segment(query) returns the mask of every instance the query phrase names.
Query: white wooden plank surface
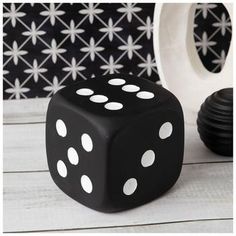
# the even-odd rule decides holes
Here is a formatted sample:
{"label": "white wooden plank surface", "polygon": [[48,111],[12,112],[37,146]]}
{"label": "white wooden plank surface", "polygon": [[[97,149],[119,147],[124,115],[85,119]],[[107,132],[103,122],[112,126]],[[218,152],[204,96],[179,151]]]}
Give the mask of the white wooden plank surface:
{"label": "white wooden plank surface", "polygon": [[209,219],[228,218],[232,218],[232,163],[219,163],[217,164],[204,164],[186,165],[184,166],[179,180],[175,186],[167,193],[163,197],[135,209],[123,212],[112,214],[106,214],[97,212],[86,207],[72,200],[58,189],[52,180],[48,172],[18,173],[5,173],[3,177],[4,193],[3,208],[3,223],[5,232],[20,231],[45,230],[83,228],[116,226],[157,223],[190,220]]}
{"label": "white wooden plank surface", "polygon": [[41,122],[45,122],[47,107],[50,99],[48,98],[39,98],[35,99],[31,99],[13,100],[4,100],[3,103],[3,122],[4,124],[11,123],[24,123]]}
{"label": "white wooden plank surface", "polygon": [[[3,134],[4,138],[3,142],[4,160],[4,171],[26,171],[47,170],[46,152],[45,147],[45,124],[44,123],[40,124],[35,124],[3,125]],[[184,163],[214,162],[228,161],[232,161],[232,158],[229,158],[217,155],[208,150],[201,141],[196,130],[195,126],[186,125],[186,139],[185,150]]]}
{"label": "white wooden plank surface", "polygon": [[[4,174],[4,231],[10,232],[14,231],[63,230],[62,232],[184,232],[232,232],[232,212],[232,163],[204,164],[184,165],[181,177],[176,186],[161,198],[143,206],[129,211],[113,214],[104,214],[93,211],[72,200],[60,191],[52,181],[47,169],[44,134],[45,136],[45,116],[49,99],[29,99],[18,101],[3,101],[4,114],[3,119],[5,124],[3,129],[4,139],[4,171],[9,173]],[[200,140],[195,126],[187,125],[184,162],[185,164],[217,162],[232,162],[232,158],[228,158],[216,155],[208,150]],[[10,173],[20,171],[29,171],[29,173]],[[63,229],[80,229],[68,231]],[[100,230],[96,227],[106,227]],[[33,172],[31,171],[46,171],[47,172]],[[151,225],[154,223],[162,223],[157,225]],[[145,226],[142,224],[150,224]]]}
{"label": "white wooden plank surface", "polygon": [[3,125],[3,151],[4,155],[3,170],[6,171],[27,171],[44,170],[48,170],[46,158],[45,139],[45,124],[22,124],[18,125]]}
{"label": "white wooden plank surface", "polygon": [[57,231],[55,232],[72,233],[188,233],[192,232],[197,233],[232,233],[233,231],[233,220],[231,219],[224,219],[222,220],[208,220],[188,222],[188,221],[184,222],[166,223],[162,224],[148,225],[140,225],[124,227],[115,227],[91,229],[75,230]]}

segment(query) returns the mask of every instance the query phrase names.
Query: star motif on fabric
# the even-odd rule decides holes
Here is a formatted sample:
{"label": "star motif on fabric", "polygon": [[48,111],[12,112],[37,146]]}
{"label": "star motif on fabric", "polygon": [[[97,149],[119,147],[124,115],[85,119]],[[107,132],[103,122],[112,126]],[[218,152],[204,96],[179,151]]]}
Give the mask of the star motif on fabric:
{"label": "star motif on fabric", "polygon": [[57,44],[55,39],[52,39],[51,43],[51,47],[47,49],[42,50],[42,53],[51,55],[53,63],[56,63],[58,55],[59,55],[66,52],[66,49],[60,48],[58,48]]}
{"label": "star motif on fabric", "polygon": [[128,4],[123,4],[124,7],[117,9],[118,12],[123,13],[127,15],[127,19],[129,23],[130,22],[132,21],[132,17],[134,13],[139,12],[143,9],[139,7],[134,6],[137,4],[130,3],[126,3]]}
{"label": "star motif on fabric", "polygon": [[222,69],[224,66],[226,59],[226,55],[224,50],[222,50],[221,53],[220,57],[216,59],[215,58],[212,62],[213,64],[217,64],[217,66],[212,70],[214,71],[220,67]]}
{"label": "star motif on fabric", "polygon": [[70,35],[71,42],[74,43],[76,38],[76,35],[79,34],[83,33],[85,31],[82,29],[76,28],[74,21],[75,20],[72,20],[71,19],[70,24],[69,28],[61,31],[62,34],[65,34]]}
{"label": "star motif on fabric", "polygon": [[220,20],[219,21],[212,24],[215,27],[219,28],[221,30],[221,34],[224,36],[227,30],[230,32],[231,32],[231,22],[229,18],[227,19],[226,20],[226,16],[224,12],[221,16]]}
{"label": "star motif on fabric", "polygon": [[107,27],[99,29],[100,32],[108,33],[108,37],[111,42],[113,40],[113,36],[115,32],[123,31],[122,30],[122,28],[120,27],[116,27],[113,23],[112,18],[109,18]]}
{"label": "star motif on fabric", "polygon": [[13,97],[17,98],[15,99],[20,99],[22,95],[23,98],[25,98],[27,97],[23,94],[28,92],[31,90],[28,88],[22,86],[24,85],[21,85],[19,80],[20,79],[16,78],[14,84],[13,86],[12,84],[12,87],[5,90],[6,93],[9,93],[13,95],[9,98],[11,99]]}
{"label": "star motif on fabric", "polygon": [[138,66],[138,67],[145,68],[149,77],[150,75],[151,77],[152,71],[156,66],[155,59],[152,59],[150,54],[148,54],[145,62],[144,63],[140,63]]}
{"label": "star motif on fabric", "polygon": [[53,79],[52,84],[49,85],[44,87],[43,90],[49,92],[48,97],[52,94],[54,94],[59,90],[65,87],[64,85],[60,85],[59,81],[58,80],[57,76],[54,76]]}
{"label": "star motif on fabric", "polygon": [[25,73],[33,75],[34,80],[37,84],[38,80],[40,73],[44,73],[48,71],[47,70],[46,68],[41,68],[39,67],[36,59],[33,60],[33,64],[32,68],[24,70]]}
{"label": "star motif on fabric", "polygon": [[153,25],[151,21],[151,18],[149,17],[147,17],[146,22],[146,24],[142,26],[140,26],[139,25],[138,30],[146,32],[146,36],[148,40],[149,38],[150,40],[151,36],[153,29]]}
{"label": "star motif on fabric", "polygon": [[13,57],[13,61],[16,66],[18,63],[19,57],[23,56],[24,55],[28,54],[28,52],[24,50],[20,50],[16,41],[14,41],[12,46],[11,50],[7,51],[6,50],[3,54],[7,56],[11,56]]}
{"label": "star motif on fabric", "polygon": [[209,11],[212,9],[215,9],[213,8],[217,7],[217,5],[212,3],[200,3],[202,4],[197,4],[196,9],[200,9],[200,10],[202,13],[203,18],[206,19]]}
{"label": "star motif on fabric", "polygon": [[112,55],[109,57],[109,61],[108,64],[104,65],[103,64],[100,68],[104,70],[106,70],[105,74],[106,73],[113,74],[116,73],[114,72],[119,73],[118,70],[124,67],[123,66],[122,64],[116,64],[118,63],[114,62],[114,59]]}
{"label": "star motif on fabric", "polygon": [[57,16],[60,16],[65,14],[65,11],[59,10],[56,8],[54,3],[50,3],[49,8],[46,9],[48,10],[40,12],[40,15],[49,17],[50,18],[50,22],[53,27],[55,25],[55,23]]}
{"label": "star motif on fabric", "polygon": [[11,3],[10,10],[8,9],[7,8],[8,12],[3,13],[3,17],[10,18],[12,26],[13,26],[13,29],[16,25],[17,19],[21,17],[23,17],[27,14],[23,12],[19,12],[18,8],[17,10],[15,4],[13,3]]}
{"label": "star motif on fabric", "polygon": [[118,49],[126,51],[128,55],[128,58],[131,60],[133,56],[134,51],[141,49],[143,47],[140,45],[138,45],[133,42],[133,39],[131,35],[128,36],[127,44],[123,45],[118,47]]}
{"label": "star motif on fabric", "polygon": [[31,24],[31,29],[30,31],[26,31],[21,34],[25,36],[30,36],[32,40],[33,45],[36,45],[37,42],[37,38],[38,36],[46,34],[46,32],[41,30],[37,30],[36,26],[34,20]]}
{"label": "star motif on fabric", "polygon": [[90,24],[92,24],[94,20],[94,17],[98,14],[100,14],[104,11],[101,9],[96,8],[96,6],[92,3],[88,3],[88,5],[87,7],[84,3],[83,5],[84,5],[86,9],[83,9],[79,11],[80,14],[87,15],[89,16],[89,20]]}
{"label": "star motif on fabric", "polygon": [[90,41],[90,42],[88,46],[86,47],[81,48],[80,50],[83,52],[87,52],[91,55],[90,56],[91,61],[94,61],[95,59],[95,54],[104,50],[104,47],[96,46],[93,36],[92,38],[91,36]]}
{"label": "star motif on fabric", "polygon": [[205,56],[207,53],[208,49],[212,48],[210,47],[216,45],[216,42],[214,41],[210,41],[208,38],[208,36],[206,32],[203,32],[202,38],[199,42],[198,40],[195,44],[197,48],[198,46],[198,50],[201,50],[203,55]]}
{"label": "star motif on fabric", "polygon": [[70,72],[72,76],[72,79],[75,80],[76,80],[77,76],[77,74],[81,71],[85,70],[86,68],[87,67],[77,65],[76,59],[73,57],[71,61],[71,65],[67,67],[65,67],[64,66],[63,71]]}

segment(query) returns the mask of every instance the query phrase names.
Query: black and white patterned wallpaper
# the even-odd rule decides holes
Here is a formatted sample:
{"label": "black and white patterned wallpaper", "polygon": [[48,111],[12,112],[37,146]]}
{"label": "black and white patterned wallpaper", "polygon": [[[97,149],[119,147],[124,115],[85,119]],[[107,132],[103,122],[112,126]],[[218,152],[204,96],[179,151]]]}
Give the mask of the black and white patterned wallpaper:
{"label": "black and white patterned wallpaper", "polygon": [[201,60],[206,69],[211,72],[216,73],[221,71],[225,63],[226,58],[229,48],[231,40],[232,31],[231,20],[227,11],[223,4],[209,3],[199,3],[196,7],[194,26],[194,34],[195,44],[197,48],[198,53]]}
{"label": "black and white patterned wallpaper", "polygon": [[[4,99],[18,99],[44,97],[50,97],[59,89],[74,82],[99,75],[111,73],[129,73],[155,81],[159,80],[158,72],[154,58],[152,33],[153,29],[153,21],[154,3],[140,4],[131,3],[123,4],[115,3],[87,4],[77,3],[71,4],[63,3],[4,3],[3,8],[3,75],[3,95]],[[201,4],[196,11],[194,36],[200,57],[209,70],[217,72],[222,65],[221,58],[227,54],[227,50],[221,51],[224,46],[225,39],[231,37],[231,27],[228,22],[228,15],[218,11],[222,4]],[[212,12],[216,12],[218,18],[212,19]],[[217,32],[212,36],[212,27],[217,28]],[[204,62],[205,58],[211,61],[211,66]],[[204,28],[205,23],[211,23],[210,27]],[[220,31],[223,36],[214,38]],[[215,56],[208,56],[211,52]]]}

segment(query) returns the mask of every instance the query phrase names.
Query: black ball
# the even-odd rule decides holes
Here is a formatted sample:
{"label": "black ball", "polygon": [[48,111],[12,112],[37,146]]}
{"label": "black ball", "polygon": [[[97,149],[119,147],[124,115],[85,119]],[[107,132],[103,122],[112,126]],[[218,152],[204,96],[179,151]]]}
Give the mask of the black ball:
{"label": "black ball", "polygon": [[214,152],[221,155],[226,156],[233,156],[233,88],[226,88],[215,92],[209,96],[201,106],[201,108],[198,114],[197,122],[198,130],[201,139],[208,148]]}

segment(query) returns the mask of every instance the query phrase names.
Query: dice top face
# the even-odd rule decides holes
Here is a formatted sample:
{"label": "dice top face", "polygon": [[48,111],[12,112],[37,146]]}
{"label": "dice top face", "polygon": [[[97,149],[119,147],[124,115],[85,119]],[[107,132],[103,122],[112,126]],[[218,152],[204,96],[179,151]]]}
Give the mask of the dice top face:
{"label": "dice top face", "polygon": [[184,131],[182,109],[174,96],[164,89],[148,81],[127,76],[107,76],[102,78],[82,82],[59,91],[50,102],[47,114],[46,131],[46,143],[48,164],[51,175],[54,181],[62,191],[77,201],[91,208],[105,212],[115,212],[141,205],[154,199],[167,190],[174,184],[180,174],[183,157]]}
{"label": "dice top face", "polygon": [[74,106],[86,110],[87,112],[106,117],[128,115],[147,111],[162,104],[165,100],[169,98],[168,93],[157,85],[152,82],[148,81],[144,79],[138,79],[132,76],[118,75],[109,75],[94,79],[90,79],[86,81],[83,81],[63,89],[59,92],[70,104],[74,104]]}

